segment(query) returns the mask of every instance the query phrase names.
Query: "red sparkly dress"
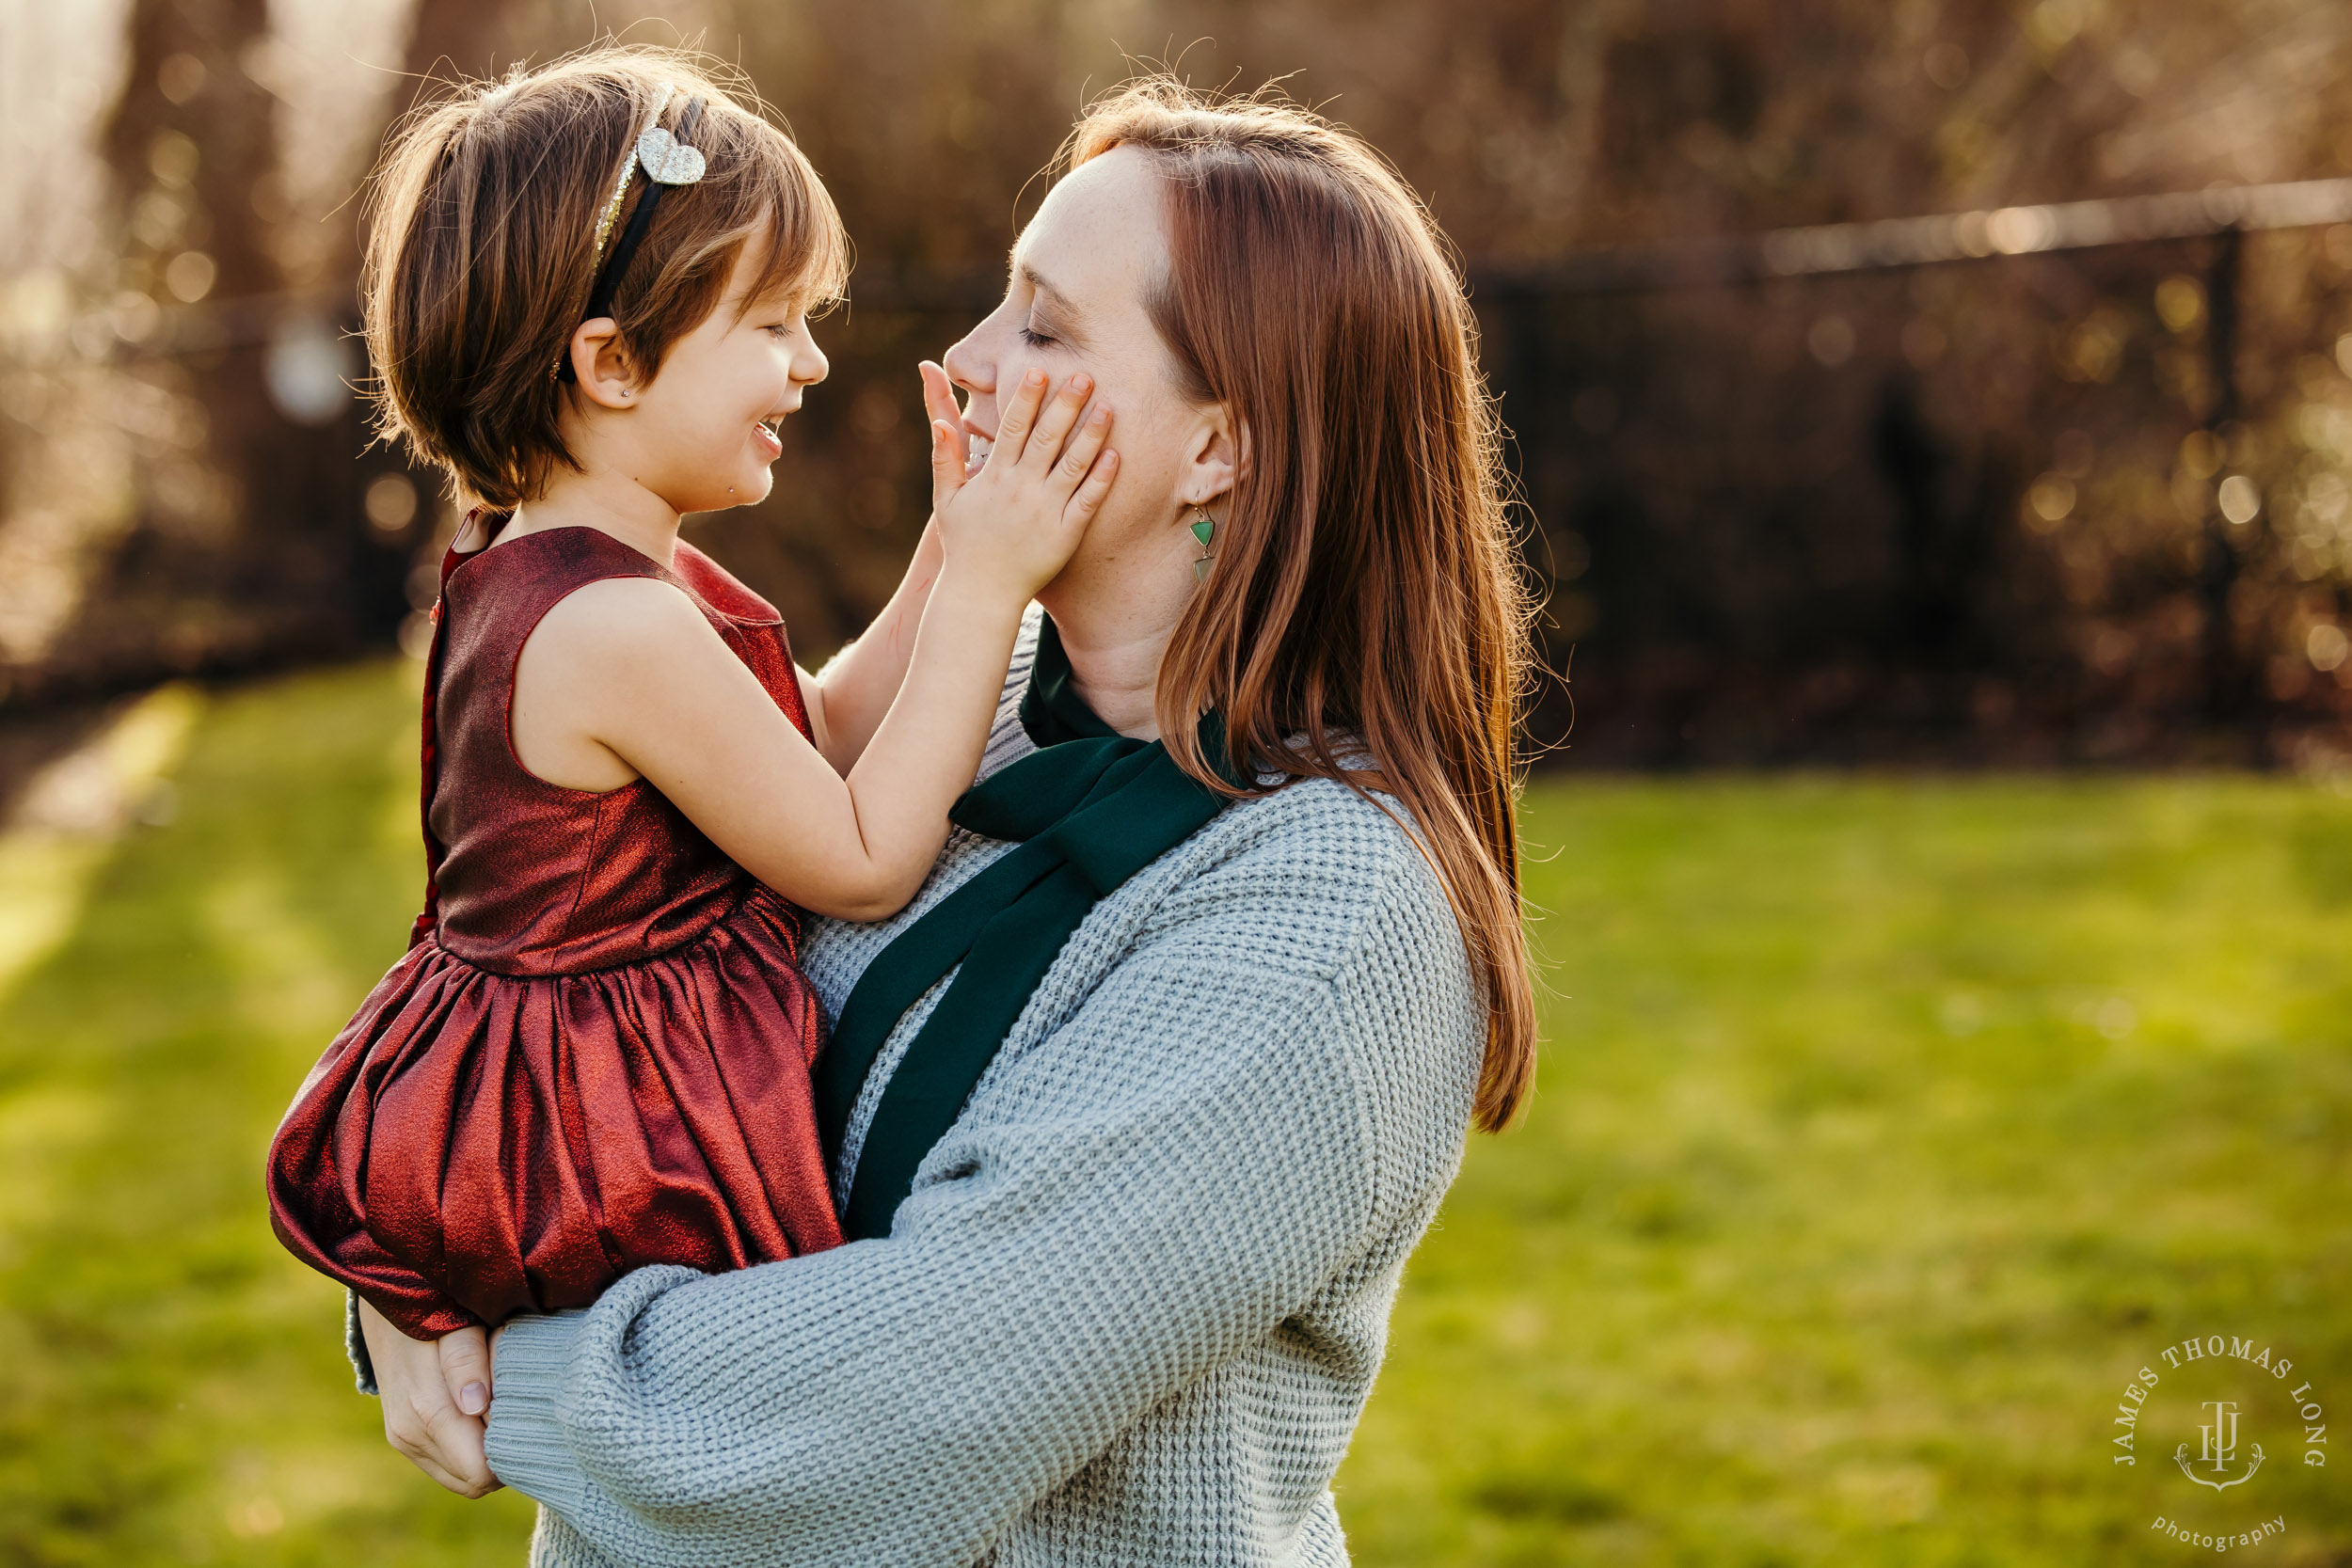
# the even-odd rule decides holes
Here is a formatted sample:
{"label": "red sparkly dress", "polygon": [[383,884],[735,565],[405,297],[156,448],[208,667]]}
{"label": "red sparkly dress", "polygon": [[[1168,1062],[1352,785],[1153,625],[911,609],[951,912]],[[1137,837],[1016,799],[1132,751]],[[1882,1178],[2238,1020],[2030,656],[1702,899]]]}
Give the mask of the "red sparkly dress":
{"label": "red sparkly dress", "polygon": [[809,729],[784,629],[774,609],[687,544],[667,569],[597,530],[570,528],[526,535],[446,562],[424,707],[421,773],[429,888],[408,948],[310,1071],[276,1135],[267,1168],[274,1227],[292,1252],[349,1286],[413,1338],[590,1303],[627,1270],[658,1262],[719,1272],[831,1247],[841,1242],[816,1131],[808,1072],[823,1037],[820,1008],[796,961],[801,912],[730,860],[644,779],[601,794],[554,785],[525,771],[510,745],[509,712],[516,657],[545,612],[582,585],[611,578],[651,577],[684,589],[797,727]]}

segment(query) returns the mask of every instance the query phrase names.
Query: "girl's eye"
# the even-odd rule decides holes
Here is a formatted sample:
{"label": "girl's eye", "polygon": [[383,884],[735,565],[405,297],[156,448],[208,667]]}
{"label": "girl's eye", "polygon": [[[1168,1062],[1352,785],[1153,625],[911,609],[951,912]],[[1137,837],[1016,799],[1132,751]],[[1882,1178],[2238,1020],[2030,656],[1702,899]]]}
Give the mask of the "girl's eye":
{"label": "girl's eye", "polygon": [[1033,347],[1043,347],[1052,345],[1056,341],[1049,336],[1038,332],[1025,325],[1019,330],[1019,335],[1025,343]]}

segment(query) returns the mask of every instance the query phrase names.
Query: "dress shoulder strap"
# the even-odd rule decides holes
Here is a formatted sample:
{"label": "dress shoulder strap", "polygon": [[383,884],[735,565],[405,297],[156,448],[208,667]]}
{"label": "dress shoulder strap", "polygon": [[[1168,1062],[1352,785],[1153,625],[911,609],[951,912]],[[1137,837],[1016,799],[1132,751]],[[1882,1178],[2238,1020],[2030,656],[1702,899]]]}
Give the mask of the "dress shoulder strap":
{"label": "dress shoulder strap", "polygon": [[447,850],[433,830],[432,815],[444,756],[437,716],[445,694],[465,707],[492,703],[502,716],[511,698],[514,667],[524,643],[549,610],[581,586],[612,578],[645,575],[686,585],[654,561],[596,529],[567,528],[529,534],[469,552],[446,551],[440,572],[441,593],[433,609],[434,631],[423,684],[421,722],[420,814],[427,864],[424,908],[411,930],[411,946],[435,931],[438,918],[437,877]]}
{"label": "dress shoulder strap", "polygon": [[790,722],[814,741],[813,726],[806,711],[783,619],[775,607],[694,546],[681,540],[676,546],[671,578],[696,601],[723,640],[751,671]]}

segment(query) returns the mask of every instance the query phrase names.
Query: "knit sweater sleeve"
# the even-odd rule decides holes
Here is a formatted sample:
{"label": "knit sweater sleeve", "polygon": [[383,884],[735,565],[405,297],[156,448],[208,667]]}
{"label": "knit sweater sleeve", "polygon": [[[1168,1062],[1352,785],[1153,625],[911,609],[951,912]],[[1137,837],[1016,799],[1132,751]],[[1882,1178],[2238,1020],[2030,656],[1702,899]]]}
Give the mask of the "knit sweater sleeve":
{"label": "knit sweater sleeve", "polygon": [[1071,1477],[1153,1406],[1277,1329],[1423,1195],[1391,1192],[1398,1148],[1458,1142],[1467,1107],[1399,1085],[1457,1082],[1468,982],[1459,940],[1434,879],[1399,834],[1385,852],[1301,860],[1299,844],[1272,833],[1186,879],[1129,938],[1133,946],[1057,1027],[999,1058],[957,1125],[928,1158],[887,1238],[717,1277],[667,1267],[629,1275],[587,1312],[515,1322],[499,1349],[488,1447],[495,1470],[618,1561],[645,1564],[969,1563],[1021,1513]]}

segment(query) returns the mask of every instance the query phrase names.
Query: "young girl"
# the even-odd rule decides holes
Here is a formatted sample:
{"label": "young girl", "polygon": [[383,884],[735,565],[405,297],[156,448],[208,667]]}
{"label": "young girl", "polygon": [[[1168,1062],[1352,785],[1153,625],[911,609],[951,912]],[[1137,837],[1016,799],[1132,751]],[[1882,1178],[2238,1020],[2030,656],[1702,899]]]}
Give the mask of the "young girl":
{"label": "young girl", "polygon": [[1114,476],[1107,406],[1078,422],[1089,387],[1024,387],[985,465],[967,473],[952,391],[929,365],[935,519],[891,606],[818,679],[797,671],[774,610],[676,536],[681,515],[756,502],[768,493],[779,423],[826,372],[805,310],[839,291],[847,246],[829,198],[794,145],[675,54],[612,48],[470,93],[411,122],[386,161],[370,243],[367,327],[384,423],[481,503],[445,562],[424,701],[422,796],[429,887],[407,950],[314,1067],[278,1131],[267,1167],[274,1225],[285,1244],[420,1340],[514,1314],[585,1306],[623,1272],[658,1261],[721,1271],[835,1245],[840,1239],[814,1126],[808,1075],[822,1019],[794,959],[803,911],[877,920],[912,898],[946,839],[948,806],[975,775],[1025,603],[1066,561]]}

